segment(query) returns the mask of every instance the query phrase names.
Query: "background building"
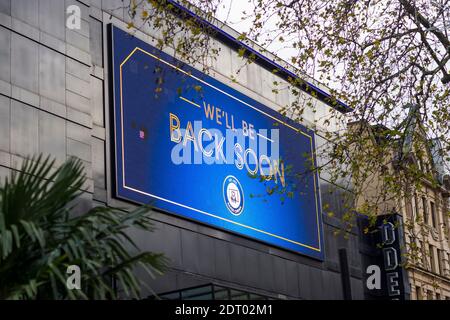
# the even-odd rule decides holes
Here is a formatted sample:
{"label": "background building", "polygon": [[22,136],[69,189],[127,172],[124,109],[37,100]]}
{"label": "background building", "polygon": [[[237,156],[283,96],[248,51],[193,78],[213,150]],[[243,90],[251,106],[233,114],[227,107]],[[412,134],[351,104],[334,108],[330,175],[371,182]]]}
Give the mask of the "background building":
{"label": "background building", "polygon": [[[40,153],[49,154],[57,158],[57,166],[70,156],[75,156],[83,160],[88,178],[83,199],[77,207],[80,212],[91,206],[103,205],[126,206],[130,204],[114,198],[112,169],[110,71],[108,65],[107,25],[111,23],[125,31],[129,20],[120,0],[65,0],[0,0],[0,176],[5,177],[13,170],[18,170],[24,158]],[[360,242],[357,228],[352,229],[347,240],[333,234],[341,227],[339,218],[343,211],[341,195],[347,193],[348,180],[337,186],[330,184],[326,169],[319,176],[321,203],[326,203],[336,215],[332,217],[322,213],[325,259],[321,261],[159,211],[153,212],[157,230],[153,234],[133,233],[142,249],[165,253],[171,261],[170,271],[155,280],[147,279],[151,287],[158,293],[171,292],[188,288],[212,284],[216,287],[226,287],[228,295],[247,296],[246,291],[262,297],[297,299],[363,299],[365,285],[361,261]],[[225,25],[220,29],[232,37],[214,39],[214,45],[221,48],[219,57],[212,67],[214,78],[275,110],[296,99],[286,89],[275,95],[271,87],[273,81],[286,81],[270,71],[272,56],[268,55],[241,70],[238,84],[230,78],[230,71],[236,70],[241,64],[233,45],[238,34]],[[300,98],[311,103],[317,110],[307,109],[304,115],[304,124],[310,128],[315,126],[317,149],[327,143],[322,133],[327,130],[339,129],[341,125],[332,116],[332,108],[323,101],[327,90],[311,79],[307,79],[315,88],[315,98],[303,92]],[[81,10],[81,27],[78,31],[66,28],[66,7],[76,4]],[[137,37],[151,44],[158,37],[157,33],[146,25],[136,32]],[[319,153],[318,163],[324,162]],[[435,200],[437,209],[440,202]]]}
{"label": "background building", "polygon": [[[450,300],[450,281],[449,212],[450,181],[444,165],[444,158],[440,144],[435,140],[427,140],[426,135],[421,126],[421,120],[415,105],[410,105],[408,117],[404,122],[405,137],[398,140],[397,149],[390,152],[391,156],[387,161],[389,165],[384,169],[394,172],[400,177],[403,170],[417,170],[422,177],[417,184],[405,182],[400,199],[395,196],[384,195],[384,199],[380,199],[381,190],[386,187],[381,174],[375,170],[367,178],[367,189],[357,201],[360,206],[366,201],[376,206],[376,214],[380,216],[379,223],[391,214],[398,222],[400,242],[399,249],[401,264],[401,271],[406,273],[404,294],[415,300]],[[371,139],[373,144],[382,143],[383,139],[394,139],[385,135],[384,127],[365,125],[366,132]],[[372,240],[372,248],[368,248],[366,253],[373,252],[376,241]],[[382,241],[378,238],[378,246]],[[353,123],[352,127],[360,124]],[[378,259],[383,259],[379,254]]]}

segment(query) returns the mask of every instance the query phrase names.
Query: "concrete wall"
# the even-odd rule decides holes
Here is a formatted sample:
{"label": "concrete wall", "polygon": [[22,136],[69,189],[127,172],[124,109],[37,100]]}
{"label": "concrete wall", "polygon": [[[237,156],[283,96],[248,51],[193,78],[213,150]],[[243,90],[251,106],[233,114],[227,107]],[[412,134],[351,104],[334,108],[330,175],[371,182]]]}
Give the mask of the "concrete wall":
{"label": "concrete wall", "polygon": [[[84,188],[86,192],[77,209],[81,211],[94,205],[126,205],[111,196],[111,160],[109,140],[109,113],[108,80],[105,25],[113,21],[120,26],[126,18],[123,9],[114,10],[122,5],[121,0],[65,0],[0,0],[0,178],[19,167],[25,157],[41,152],[55,156],[59,164],[69,156],[76,156],[84,161],[88,180]],[[339,228],[339,212],[343,212],[340,194],[348,191],[337,186],[339,192],[328,193],[332,187],[325,172],[320,181],[322,202],[330,204],[331,209],[338,214],[334,218],[323,214],[326,259],[323,263],[251,240],[159,212],[153,213],[157,230],[153,234],[133,232],[141,248],[165,253],[171,260],[171,270],[163,276],[149,282],[157,293],[212,282],[277,297],[312,299],[339,299],[343,298],[338,252],[338,248],[347,248],[351,275],[352,294],[355,299],[363,299],[363,288],[357,229],[345,240],[333,234]],[[230,80],[231,71],[238,62],[235,52],[225,46],[212,70],[218,79],[242,91],[251,97],[276,109],[290,100],[287,91],[275,97],[270,89],[274,75],[254,64],[247,67],[238,85]],[[82,30],[65,29],[65,7],[76,3],[82,10]],[[319,124],[320,129],[326,128],[319,122],[331,113],[329,107],[317,101],[312,102],[317,105],[317,113],[308,110],[305,125]],[[140,37],[151,41],[152,30],[143,28],[145,33],[138,33]],[[318,136],[318,143],[325,143],[324,139]],[[109,13],[115,16],[111,21]]]}

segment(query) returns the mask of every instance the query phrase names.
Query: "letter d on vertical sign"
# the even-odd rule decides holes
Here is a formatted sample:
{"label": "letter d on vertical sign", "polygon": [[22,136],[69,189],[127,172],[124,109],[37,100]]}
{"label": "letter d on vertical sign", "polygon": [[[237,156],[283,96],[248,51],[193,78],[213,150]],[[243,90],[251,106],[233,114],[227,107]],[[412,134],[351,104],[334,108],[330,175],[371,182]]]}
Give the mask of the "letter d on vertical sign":
{"label": "letter d on vertical sign", "polygon": [[385,267],[385,270],[388,271],[396,269],[398,266],[398,257],[397,252],[394,248],[390,247],[388,248],[384,248],[383,251],[383,255]]}

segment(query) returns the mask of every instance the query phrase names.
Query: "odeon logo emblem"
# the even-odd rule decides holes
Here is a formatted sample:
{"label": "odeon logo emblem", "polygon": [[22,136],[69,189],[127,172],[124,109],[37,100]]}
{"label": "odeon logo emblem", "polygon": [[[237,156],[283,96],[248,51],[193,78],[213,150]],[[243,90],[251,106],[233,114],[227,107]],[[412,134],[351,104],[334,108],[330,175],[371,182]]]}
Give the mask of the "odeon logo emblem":
{"label": "odeon logo emblem", "polygon": [[244,195],[242,187],[239,181],[233,176],[229,175],[224,179],[223,186],[223,191],[224,201],[228,209],[232,214],[237,216],[241,214],[244,208]]}

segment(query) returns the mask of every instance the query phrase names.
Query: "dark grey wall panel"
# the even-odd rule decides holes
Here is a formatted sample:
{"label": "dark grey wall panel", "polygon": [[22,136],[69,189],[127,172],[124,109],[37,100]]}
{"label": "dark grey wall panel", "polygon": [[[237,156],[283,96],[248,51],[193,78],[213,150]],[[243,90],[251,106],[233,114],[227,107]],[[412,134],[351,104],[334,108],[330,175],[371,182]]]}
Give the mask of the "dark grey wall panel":
{"label": "dark grey wall panel", "polygon": [[236,283],[246,283],[247,279],[246,257],[246,248],[241,246],[231,244],[230,247],[230,252],[231,274],[231,280]]}
{"label": "dark grey wall panel", "polygon": [[92,159],[93,177],[95,186],[103,189],[106,187],[105,168],[105,146],[104,141],[96,138],[92,138]]}
{"label": "dark grey wall panel", "polygon": [[199,255],[198,246],[198,239],[199,235],[196,233],[187,230],[181,229],[182,263],[183,269],[189,272],[195,273],[199,273],[199,266],[202,262],[201,259],[206,258]]}
{"label": "dark grey wall panel", "polygon": [[[91,103],[89,98],[80,95],[74,92],[67,90],[66,91],[66,105],[71,108],[86,115],[86,117],[90,117],[89,113],[91,112],[90,105]],[[78,122],[82,120],[74,119],[75,122]],[[69,79],[67,77],[71,75],[67,75],[65,80]],[[75,78],[76,80],[76,77],[72,77]]]}
{"label": "dark grey wall panel", "polygon": [[[0,92],[13,98],[0,96],[0,176],[7,174],[11,158],[17,160],[39,152],[50,153],[61,161],[71,155],[79,157],[85,162],[88,179],[85,187],[88,191],[77,208],[78,213],[102,202],[93,202],[93,191],[95,200],[124,206],[129,204],[110,197],[112,184],[109,168],[112,155],[106,152],[110,149],[109,140],[108,87],[108,71],[104,54],[104,25],[110,21],[107,15],[102,16],[101,9],[123,18],[122,0],[93,0],[81,2],[74,0],[14,0],[11,5],[9,0],[0,0],[1,25],[5,23],[4,13],[12,12],[14,28],[10,25],[14,32],[0,26]],[[352,234],[347,241],[333,234],[340,225],[339,218],[344,210],[341,201],[344,190],[338,187],[337,192],[329,193],[332,188],[328,182],[321,178],[320,184],[322,201],[329,204],[336,217],[324,217],[324,243],[326,258],[324,263],[233,234],[159,212],[154,214],[156,230],[151,233],[130,229],[130,234],[135,238],[140,248],[155,252],[163,252],[170,260],[170,270],[163,276],[155,279],[145,278],[155,291],[164,292],[200,284],[215,283],[277,297],[312,299],[324,298],[342,299],[342,292],[337,253],[339,248],[346,248],[352,275],[353,297],[362,297],[360,273],[360,256],[357,236]],[[247,76],[242,75],[242,79],[250,89],[259,92],[268,85],[262,83],[262,70],[255,63],[246,67]],[[82,11],[82,29],[75,31],[64,28],[66,7],[72,4],[78,5]],[[231,49],[220,43],[222,50],[217,65],[224,76],[238,61],[232,57]],[[288,98],[284,95],[277,98],[280,103]]]}
{"label": "dark grey wall panel", "polygon": [[[311,286],[311,295],[310,299],[318,300],[319,299],[323,299],[324,293],[323,294],[324,282],[324,278],[323,273],[325,272],[320,269],[314,268],[309,268],[309,286]],[[330,289],[332,288],[327,288]]]}
{"label": "dark grey wall panel", "polygon": [[197,276],[191,274],[183,273],[177,273],[176,276],[176,286],[181,289],[182,288],[192,287],[202,285],[209,283],[208,279],[201,278]]}
{"label": "dark grey wall panel", "polygon": [[38,136],[39,138],[38,121],[39,117],[38,110],[34,108],[19,102],[13,100],[11,104],[11,153],[26,157],[36,155],[39,151],[39,145]]}
{"label": "dark grey wall panel", "polygon": [[103,26],[101,22],[93,18],[89,18],[90,32],[90,51],[92,58],[92,64],[98,66],[103,67],[103,38],[102,34]]}
{"label": "dark grey wall panel", "polygon": [[363,285],[365,284],[364,281],[357,279],[352,278],[351,281],[352,299],[356,300],[360,300],[364,299],[364,289]]}
{"label": "dark grey wall panel", "polygon": [[214,277],[216,274],[214,250],[214,241],[218,241],[217,240],[207,236],[199,234],[198,243],[196,250],[200,258],[199,269],[199,273],[209,277]]}
{"label": "dark grey wall panel", "polygon": [[[66,74],[66,86],[67,90],[78,95],[87,99],[89,99],[91,95],[90,90],[90,83],[74,76],[70,74]],[[87,105],[88,109],[85,111],[89,112],[89,105]]]}
{"label": "dark grey wall panel", "polygon": [[339,300],[343,299],[342,285],[341,280],[341,275],[338,273],[329,271],[325,271],[322,273],[323,277],[323,284],[322,288],[323,292],[323,299],[335,300]]}
{"label": "dark grey wall panel", "polygon": [[138,229],[130,230],[130,233],[136,241],[136,242],[142,250],[157,252],[163,252],[170,261],[171,267],[177,269],[183,269],[182,253],[181,246],[181,230],[172,226],[163,223],[155,222],[155,226],[156,230],[153,232],[146,232]]}
{"label": "dark grey wall panel", "polygon": [[339,245],[337,240],[337,236],[333,233],[338,230],[330,225],[324,224],[324,237],[325,247],[326,257],[327,261],[337,264],[339,260],[338,255],[338,251]]}
{"label": "dark grey wall panel", "polygon": [[266,290],[271,291],[275,291],[275,279],[273,261],[273,257],[269,255],[264,253],[260,253],[258,259],[260,271],[260,288],[264,288]]}
{"label": "dark grey wall panel", "polygon": [[65,102],[65,57],[61,54],[55,51],[42,46],[39,46],[39,94],[57,102],[64,104]]}
{"label": "dark grey wall panel", "polygon": [[7,28],[0,27],[0,80],[3,80],[10,83],[11,71],[11,33]]}
{"label": "dark grey wall panel", "polygon": [[66,8],[63,1],[59,0],[36,0],[36,2],[39,2],[39,25],[41,30],[59,39],[64,41],[65,37]]}
{"label": "dark grey wall panel", "polygon": [[214,243],[214,255],[215,263],[216,277],[223,280],[227,280],[231,279],[231,272],[230,245],[227,241],[217,240]]}
{"label": "dark grey wall panel", "polygon": [[287,260],[286,261],[286,274],[287,284],[286,291],[288,295],[294,297],[299,297],[300,295],[299,282],[299,277],[298,264],[294,262]]}
{"label": "dark grey wall panel", "polygon": [[84,81],[89,82],[90,80],[90,69],[88,65],[83,64],[76,60],[75,60],[68,57],[66,59],[66,72]]}
{"label": "dark grey wall panel", "polygon": [[50,155],[56,159],[56,165],[62,164],[66,159],[66,121],[59,117],[49,114],[50,113],[39,111],[39,151],[46,155]]}
{"label": "dark grey wall panel", "polygon": [[67,139],[67,153],[68,155],[77,157],[85,161],[90,162],[91,162],[91,146],[90,144],[86,144],[72,139]]}
{"label": "dark grey wall panel", "polygon": [[91,128],[81,127],[77,124],[72,122],[68,122],[67,125],[67,130],[66,134],[68,138],[72,139],[87,145],[90,145],[92,141],[91,140]]}
{"label": "dark grey wall panel", "polygon": [[245,253],[245,260],[241,262],[245,265],[246,273],[246,278],[245,282],[248,286],[257,288],[260,287],[260,283],[262,274],[259,264],[259,255],[258,251],[250,248],[246,248]]}
{"label": "dark grey wall panel", "polygon": [[285,259],[276,257],[273,260],[274,273],[274,277],[275,291],[284,294],[288,293],[287,292],[287,282],[286,267],[286,263]]}
{"label": "dark grey wall panel", "polygon": [[38,44],[16,33],[12,33],[11,44],[11,82],[15,85],[37,93],[38,91],[38,75],[39,55]]}
{"label": "dark grey wall panel", "polygon": [[104,104],[103,93],[104,88],[103,87],[103,81],[95,77],[91,77],[90,81],[91,85],[91,91],[92,95],[91,100],[91,110],[94,123],[100,126],[104,126],[104,115],[103,108]]}
{"label": "dark grey wall panel", "polygon": [[[79,32],[75,30],[72,30],[66,29],[66,42],[71,45],[85,52],[90,52],[90,50],[89,37],[83,35]],[[85,23],[83,19],[83,23]]]}
{"label": "dark grey wall panel", "polygon": [[12,17],[16,18],[32,26],[38,27],[39,25],[38,7],[39,1],[21,0],[12,0],[11,3],[11,13]]}
{"label": "dark grey wall panel", "polygon": [[311,267],[306,265],[298,264],[299,286],[299,297],[303,299],[312,299],[312,287],[310,272]]}
{"label": "dark grey wall panel", "polygon": [[0,0],[0,13],[7,14],[5,15],[10,15],[11,13],[11,0]]}
{"label": "dark grey wall panel", "polygon": [[0,150],[8,152],[10,151],[10,99],[4,96],[0,96]]}

